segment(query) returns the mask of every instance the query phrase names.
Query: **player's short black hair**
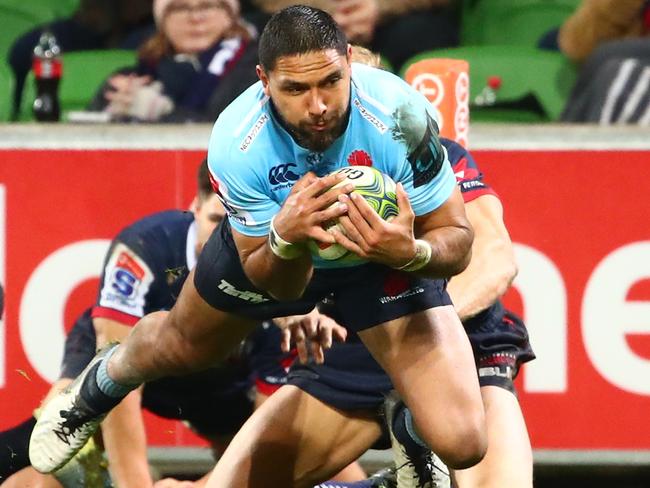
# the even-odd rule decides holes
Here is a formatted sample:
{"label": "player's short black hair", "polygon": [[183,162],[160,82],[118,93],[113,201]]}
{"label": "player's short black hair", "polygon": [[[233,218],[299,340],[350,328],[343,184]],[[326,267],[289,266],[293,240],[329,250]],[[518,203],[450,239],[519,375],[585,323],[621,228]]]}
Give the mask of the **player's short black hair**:
{"label": "player's short black hair", "polygon": [[282,56],[301,54],[308,52],[334,49],[342,55],[346,55],[348,42],[344,33],[331,16],[322,10],[302,5],[294,5],[281,10],[272,16],[266,25],[260,37],[258,51],[260,65],[267,71],[274,70],[277,59]]}
{"label": "player's short black hair", "polygon": [[206,156],[200,164],[198,168],[197,177],[197,193],[200,201],[204,201],[208,199],[214,192],[210,181],[208,168],[207,157]]}

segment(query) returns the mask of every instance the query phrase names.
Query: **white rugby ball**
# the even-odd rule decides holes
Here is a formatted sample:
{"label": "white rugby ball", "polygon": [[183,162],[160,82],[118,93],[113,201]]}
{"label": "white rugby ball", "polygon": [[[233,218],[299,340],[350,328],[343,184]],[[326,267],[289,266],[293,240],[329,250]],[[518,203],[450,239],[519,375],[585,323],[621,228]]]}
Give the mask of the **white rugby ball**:
{"label": "white rugby ball", "polygon": [[[341,173],[347,177],[332,187],[329,191],[350,183],[354,184],[356,193],[360,194],[381,217],[387,221],[394,217],[398,214],[396,191],[396,183],[387,175],[372,167],[364,166],[348,166],[334,171],[333,173]],[[328,261],[339,261],[351,262],[364,261],[360,257],[336,243],[328,244],[311,240],[308,245],[312,254]],[[328,230],[336,228],[345,234],[344,227],[335,219],[324,226]]]}

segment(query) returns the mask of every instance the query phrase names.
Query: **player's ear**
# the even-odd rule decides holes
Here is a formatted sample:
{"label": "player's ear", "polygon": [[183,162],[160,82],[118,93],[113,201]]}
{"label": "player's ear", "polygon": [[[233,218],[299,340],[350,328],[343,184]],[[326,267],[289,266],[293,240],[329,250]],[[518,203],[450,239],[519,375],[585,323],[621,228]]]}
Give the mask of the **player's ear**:
{"label": "player's ear", "polygon": [[262,82],[265,95],[269,96],[270,95],[268,85],[269,87],[269,78],[266,72],[262,66],[258,64],[256,67],[256,72],[258,77],[261,81]]}
{"label": "player's ear", "polygon": [[351,66],[352,60],[352,45],[348,43],[347,47],[347,51],[346,55],[348,66]]}

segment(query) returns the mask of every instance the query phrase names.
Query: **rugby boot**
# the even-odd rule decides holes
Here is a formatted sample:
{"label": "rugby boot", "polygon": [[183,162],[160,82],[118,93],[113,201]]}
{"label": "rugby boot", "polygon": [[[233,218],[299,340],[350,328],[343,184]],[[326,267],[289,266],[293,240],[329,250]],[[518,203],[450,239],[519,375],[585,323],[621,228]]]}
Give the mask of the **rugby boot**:
{"label": "rugby boot", "polygon": [[[100,392],[97,386],[95,376],[100,361],[116,345],[111,345],[97,354],[77,378],[43,407],[30,438],[29,455],[32,466],[41,473],[50,473],[61,468],[82,448],[97,429],[100,423],[106,415],[122,399],[109,397]],[[87,391],[95,391],[94,398]],[[86,395],[81,394],[82,387]]]}
{"label": "rugby boot", "polygon": [[81,450],[67,463],[60,469],[52,473],[57,480],[66,488],[109,488],[113,486],[108,469],[108,463],[105,458],[102,451],[97,445],[92,436]]}
{"label": "rugby boot", "polygon": [[394,468],[385,468],[373,474],[369,479],[373,482],[372,487],[375,488],[397,488],[396,471]]}
{"label": "rugby boot", "polygon": [[395,464],[396,488],[451,488],[451,479],[447,468],[444,464],[429,448],[418,445],[414,442],[402,443],[395,434],[393,427],[395,415],[405,405],[395,392],[392,392],[386,399],[384,403],[384,414],[390,436],[392,450]]}

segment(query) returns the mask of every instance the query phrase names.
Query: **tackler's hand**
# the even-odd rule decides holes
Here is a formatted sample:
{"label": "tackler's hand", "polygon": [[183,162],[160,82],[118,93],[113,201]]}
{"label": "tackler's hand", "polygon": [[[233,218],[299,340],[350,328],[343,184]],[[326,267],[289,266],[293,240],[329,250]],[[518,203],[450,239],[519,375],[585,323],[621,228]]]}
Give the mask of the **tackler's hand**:
{"label": "tackler's hand", "polygon": [[330,348],[334,340],[341,342],[345,341],[348,331],[331,318],[322,314],[316,308],[308,314],[284,317],[274,319],[275,324],[282,329],[283,334],[281,347],[284,352],[289,352],[292,340],[296,346],[300,362],[304,364],[309,361],[310,351],[315,362],[321,364],[324,360],[324,351]]}

